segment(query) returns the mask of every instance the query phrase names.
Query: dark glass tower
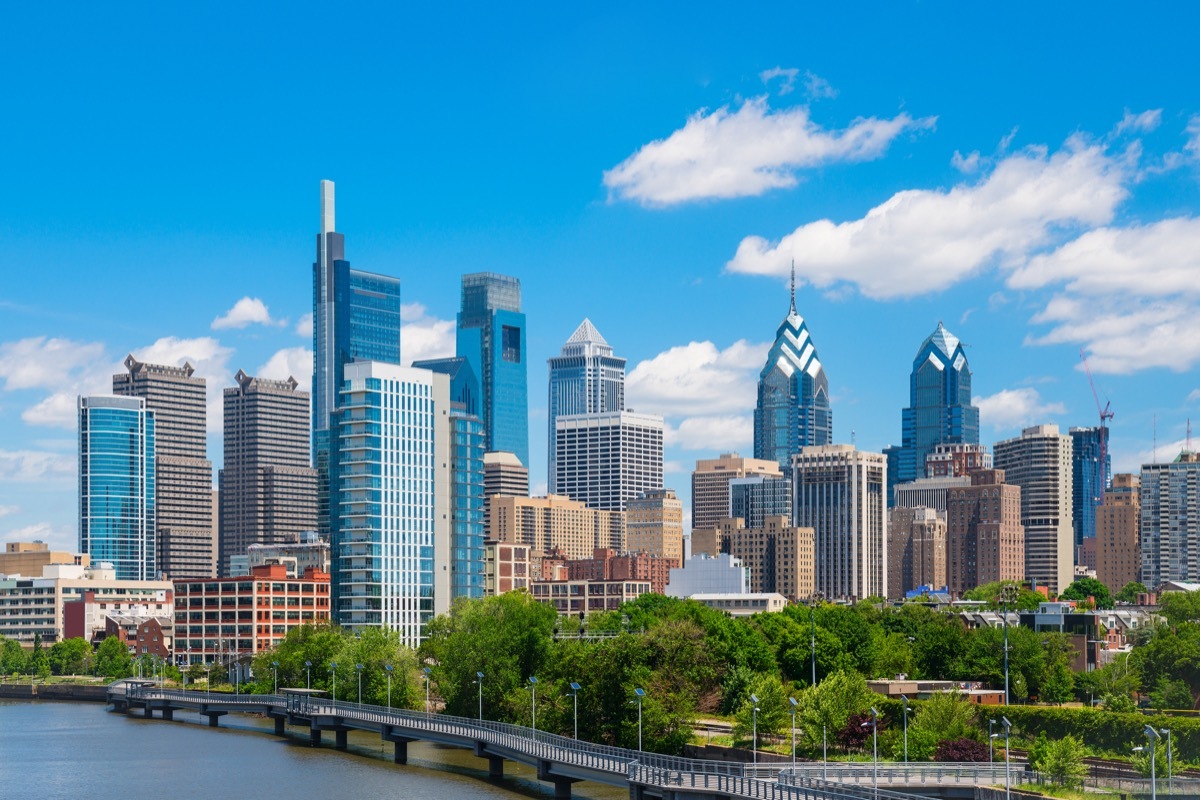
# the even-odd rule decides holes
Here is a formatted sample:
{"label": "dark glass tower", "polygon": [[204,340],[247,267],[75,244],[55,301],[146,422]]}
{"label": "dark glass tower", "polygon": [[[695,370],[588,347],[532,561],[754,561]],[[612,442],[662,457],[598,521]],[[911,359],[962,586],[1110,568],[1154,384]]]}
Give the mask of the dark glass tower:
{"label": "dark glass tower", "polygon": [[318,529],[327,536],[331,529],[330,504],[330,476],[334,469],[336,453],[332,451],[331,431],[337,426],[334,418],[346,364],[356,361],[373,361],[400,365],[400,282],[397,278],[351,269],[344,255],[344,235],[335,231],[334,183],[325,179],[321,183],[321,230],[317,238],[317,259],[313,266],[313,328],[314,362],[312,404],[313,465],[318,470]]}
{"label": "dark glass tower", "polygon": [[[925,458],[940,444],[979,444],[979,409],[971,404],[971,374],[962,343],[939,322],[935,331],[923,341],[913,361],[910,379],[910,407],[902,410],[902,445],[887,448],[889,487],[925,477]],[[889,506],[894,502],[889,490]]]}
{"label": "dark glass tower", "polygon": [[795,305],[795,288],[793,275],[790,309],[777,331],[776,338],[760,374],[757,404],[754,414],[754,458],[776,460],[784,470],[790,469],[790,457],[806,446],[832,444],[832,412],[830,407],[828,381],[804,320],[798,315]]}
{"label": "dark glass tower", "polygon": [[1084,428],[1070,428],[1069,433],[1073,443],[1072,473],[1074,542],[1077,548],[1085,539],[1096,536],[1096,507],[1100,504],[1111,481],[1111,459],[1107,449],[1108,427],[1088,427]]}
{"label": "dark glass tower", "polygon": [[521,311],[521,289],[519,279],[492,273],[475,273],[462,276],[461,309],[457,318],[457,355],[468,361],[480,381],[480,415],[484,423],[487,452],[507,451],[515,454],[528,467],[528,413],[526,357],[526,317]]}

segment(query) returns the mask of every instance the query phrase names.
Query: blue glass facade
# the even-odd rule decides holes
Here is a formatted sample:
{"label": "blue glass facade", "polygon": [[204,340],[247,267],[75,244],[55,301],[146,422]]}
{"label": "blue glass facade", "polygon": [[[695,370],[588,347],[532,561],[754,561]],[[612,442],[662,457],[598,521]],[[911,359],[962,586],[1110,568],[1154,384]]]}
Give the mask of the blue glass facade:
{"label": "blue glass facade", "polygon": [[513,451],[524,465],[528,465],[528,414],[526,348],[526,317],[521,311],[520,281],[515,278],[489,273],[463,275],[461,308],[457,320],[457,355],[469,362],[480,382],[481,416],[485,429],[487,451]]}
{"label": "blue glass facade", "polygon": [[79,400],[79,443],[80,551],[89,555],[93,563],[109,562],[114,565],[118,580],[152,580],[157,578],[155,496],[155,418],[140,397],[84,397]]}
{"label": "blue glass facade", "polygon": [[1096,533],[1096,507],[1102,502],[1105,491],[1111,484],[1111,459],[1107,449],[1108,427],[1091,427],[1087,428],[1071,428],[1069,432],[1073,445],[1072,471],[1074,540],[1076,546],[1081,545],[1084,539],[1094,537]]}
{"label": "blue glass facade", "polygon": [[[960,341],[939,322],[936,330],[924,340],[913,361],[910,379],[910,406],[902,410],[902,444],[887,448],[889,487],[925,477],[925,458],[940,444],[979,444],[979,409],[972,405],[971,374],[964,349]],[[889,505],[895,502],[889,491]]]}
{"label": "blue glass facade", "polygon": [[754,457],[776,461],[785,472],[790,469],[790,457],[806,446],[832,444],[832,412],[829,400],[828,381],[804,320],[795,312],[794,297],[789,313],[777,330],[776,338],[760,374],[757,403],[754,415]]}

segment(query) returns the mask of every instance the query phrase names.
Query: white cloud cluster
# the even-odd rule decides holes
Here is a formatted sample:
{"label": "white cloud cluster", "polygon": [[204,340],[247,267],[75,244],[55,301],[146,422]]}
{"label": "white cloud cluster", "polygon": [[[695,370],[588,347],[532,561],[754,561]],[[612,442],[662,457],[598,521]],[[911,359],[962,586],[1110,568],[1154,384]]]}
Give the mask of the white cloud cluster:
{"label": "white cloud cluster", "polygon": [[14,541],[41,541],[49,545],[51,550],[64,550],[74,552],[78,547],[78,539],[76,531],[60,528],[46,522],[40,522],[34,524],[11,530],[5,534],[5,538]]}
{"label": "white cloud cluster", "polygon": [[745,101],[736,111],[726,106],[711,112],[700,110],[668,138],[648,143],[604,175],[603,181],[613,197],[635,201],[647,206],[665,206],[705,199],[757,196],[770,190],[797,185],[797,171],[829,163],[864,161],[880,157],[895,138],[905,131],[930,129],[935,124],[935,117],[915,119],[904,112],[891,119],[868,118],[855,120],[843,131],[828,130],[813,122],[806,107],[774,111],[763,96]]}
{"label": "white cloud cluster", "polygon": [[222,429],[223,401],[223,389],[232,385],[232,373],[228,365],[234,351],[212,337],[182,338],[170,336],[158,339],[151,345],[133,350],[133,354],[140,362],[177,366],[190,363],[195,370],[195,374],[206,379],[207,406],[206,411],[207,430],[211,433],[219,433]]}
{"label": "white cloud cluster", "polygon": [[75,454],[66,454],[27,450],[0,450],[0,481],[18,483],[46,483],[72,481],[76,478],[77,460]]}
{"label": "white cloud cluster", "polygon": [[753,417],[749,415],[723,415],[692,417],[683,419],[678,426],[667,424],[664,430],[664,445],[685,450],[722,451],[748,451],[753,445]]}
{"label": "white cloud cluster", "polygon": [[1045,402],[1036,389],[1028,387],[1002,390],[992,395],[975,398],[975,404],[980,410],[980,421],[996,430],[1009,431],[1036,424],[1050,423],[1052,417],[1066,413],[1065,405],[1057,402]]}
{"label": "white cloud cluster", "polygon": [[777,94],[784,95],[791,93],[794,89],[795,80],[799,74],[799,70],[795,68],[783,68],[778,66],[773,68],[762,71],[759,75],[761,81],[765,84],[770,84],[771,80],[780,79],[780,85]]}
{"label": "white cloud cluster", "polygon": [[296,335],[307,338],[311,338],[313,334],[313,314],[310,312],[304,314],[298,319],[294,329]]}
{"label": "white cloud cluster", "polygon": [[1190,117],[1185,130],[1187,136],[1187,140],[1184,146],[1184,151],[1191,159],[1200,159],[1200,113]]}
{"label": "white cloud cluster", "polygon": [[420,303],[410,303],[401,305],[401,362],[408,365],[414,361],[454,356],[456,348],[455,324],[453,320],[443,320],[428,314],[426,307]]}
{"label": "white cloud cluster", "polygon": [[0,517],[8,516],[8,515],[16,513],[20,510],[18,506],[12,505],[0,505]]}
{"label": "white cloud cluster", "polygon": [[744,238],[727,267],[731,272],[785,277],[793,260],[798,276],[825,290],[849,283],[868,298],[885,299],[909,297],[947,288],[994,263],[1013,264],[1051,241],[1062,230],[1107,224],[1126,195],[1124,162],[1110,157],[1102,147],[1075,137],[1054,154],[1035,147],[1002,159],[988,176],[974,184],[960,184],[948,190],[910,190],[899,192],[858,219],[840,223],[824,220],[807,223],[773,244],[758,235]]}
{"label": "white cloud cluster", "polygon": [[211,325],[212,330],[243,329],[251,325],[256,324],[267,326],[285,326],[287,321],[273,319],[266,304],[260,299],[247,296],[238,300],[230,310],[214,319]]}
{"label": "white cloud cluster", "polygon": [[290,377],[295,378],[301,390],[306,391],[310,390],[314,364],[314,352],[305,346],[282,349],[273,354],[268,361],[259,367],[254,375],[271,380],[286,380]]}
{"label": "white cloud cluster", "polygon": [[76,400],[78,395],[111,393],[111,376],[120,365],[107,355],[104,345],[98,342],[83,342],[60,338],[33,337],[0,344],[0,373],[6,390],[44,390],[50,393],[22,412],[22,419],[29,424],[74,429],[77,415]]}
{"label": "white cloud cluster", "polygon": [[1161,122],[1162,109],[1153,109],[1138,113],[1131,112],[1127,109],[1122,119],[1116,126],[1115,131],[1117,135],[1128,133],[1148,133],[1158,128]]}

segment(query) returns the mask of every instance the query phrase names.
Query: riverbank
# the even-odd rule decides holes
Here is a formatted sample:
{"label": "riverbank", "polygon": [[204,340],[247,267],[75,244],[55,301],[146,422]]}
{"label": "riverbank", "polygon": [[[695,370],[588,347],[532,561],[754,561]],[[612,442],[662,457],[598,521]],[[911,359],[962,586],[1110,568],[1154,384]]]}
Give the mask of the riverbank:
{"label": "riverbank", "polygon": [[106,693],[107,686],[103,685],[21,683],[0,683],[0,698],[22,700],[45,700],[107,703]]}

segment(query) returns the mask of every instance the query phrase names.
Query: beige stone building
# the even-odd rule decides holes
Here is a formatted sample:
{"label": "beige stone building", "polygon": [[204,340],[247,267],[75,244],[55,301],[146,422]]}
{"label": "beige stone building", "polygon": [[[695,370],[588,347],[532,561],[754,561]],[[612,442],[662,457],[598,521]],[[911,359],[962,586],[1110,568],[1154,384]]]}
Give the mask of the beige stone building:
{"label": "beige stone building", "polygon": [[814,529],[790,526],[786,517],[772,516],[766,518],[762,528],[746,528],[740,518],[724,518],[713,528],[702,531],[693,531],[693,555],[703,554],[711,556],[726,553],[740,560],[749,574],[749,588],[751,593],[778,593],[792,602],[812,596],[815,587]]}
{"label": "beige stone building", "polygon": [[497,495],[492,497],[488,511],[488,540],[501,543],[527,545],[530,549],[530,558],[534,563],[534,577],[540,577],[540,560],[552,550],[558,551],[562,557],[571,560],[591,558],[596,549],[609,548],[621,553],[626,551],[625,513],[616,511],[605,511],[588,508],[584,503],[556,495],[534,498]]}
{"label": "beige stone building", "polygon": [[930,586],[937,590],[947,585],[947,527],[946,512],[927,507],[908,508],[898,507],[891,509],[888,530],[888,596],[893,599],[902,599],[906,593],[920,586]]}
{"label": "beige stone building", "polygon": [[1139,476],[1131,474],[1118,474],[1113,476],[1111,488],[1106,490],[1103,502],[1096,508],[1096,567],[1097,579],[1115,593],[1131,581],[1139,581],[1141,572],[1140,529],[1141,508],[1139,491],[1140,481]]}
{"label": "beige stone building", "polygon": [[673,568],[682,566],[683,556],[683,503],[672,489],[650,490],[628,503],[626,514],[627,547],[629,551],[649,553],[671,560]]}
{"label": "beige stone building", "polygon": [[971,486],[951,490],[948,495],[947,529],[948,555],[947,577],[950,592],[959,595],[977,586],[996,581],[1022,581],[1025,576],[1025,531],[1021,523],[1021,487],[1006,483],[1004,469],[978,470],[971,474]]}
{"label": "beige stone building", "polygon": [[485,543],[485,596],[494,596],[516,590],[529,590],[531,578],[530,547],[490,541]]}
{"label": "beige stone building", "polygon": [[46,543],[36,541],[32,542],[10,542],[5,544],[5,551],[0,554],[0,575],[40,576],[44,566],[55,564],[70,564],[88,567],[90,563],[90,555],[73,553],[66,551],[52,551]]}
{"label": "beige stone building", "polygon": [[692,514],[691,527],[693,531],[711,529],[721,520],[730,516],[730,480],[754,476],[781,477],[782,473],[777,461],[742,457],[736,453],[725,453],[714,459],[698,459],[692,477]]}

